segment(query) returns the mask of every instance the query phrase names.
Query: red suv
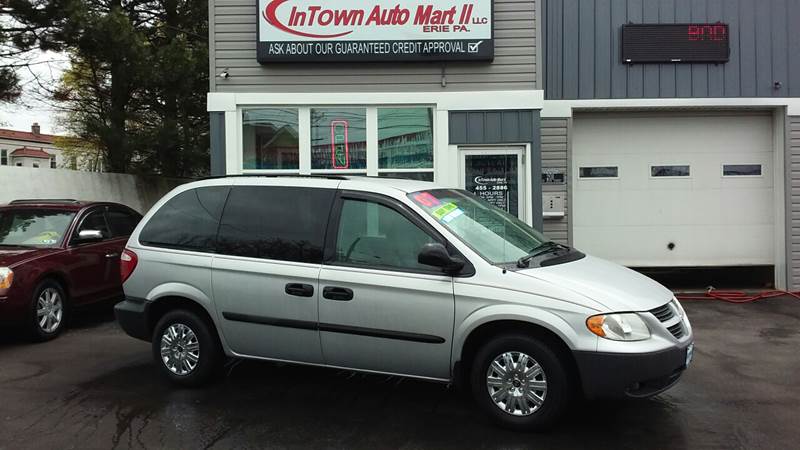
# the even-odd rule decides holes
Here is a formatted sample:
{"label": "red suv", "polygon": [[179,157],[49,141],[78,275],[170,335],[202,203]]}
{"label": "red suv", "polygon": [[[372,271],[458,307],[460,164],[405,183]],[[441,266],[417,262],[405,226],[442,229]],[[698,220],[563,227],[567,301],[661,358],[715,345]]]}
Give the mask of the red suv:
{"label": "red suv", "polygon": [[127,206],[113,203],[83,202],[72,200],[16,200],[0,208],[0,320],[4,325],[23,326],[33,340],[44,341],[56,337],[62,330],[72,308],[111,299],[122,297],[119,266],[119,259],[128,237],[141,219],[141,215]]}

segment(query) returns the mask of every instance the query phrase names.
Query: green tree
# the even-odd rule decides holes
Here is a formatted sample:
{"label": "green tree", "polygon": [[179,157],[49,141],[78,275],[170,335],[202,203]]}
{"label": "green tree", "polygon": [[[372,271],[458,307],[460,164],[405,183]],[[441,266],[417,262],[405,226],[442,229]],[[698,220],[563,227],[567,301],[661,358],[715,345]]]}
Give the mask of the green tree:
{"label": "green tree", "polygon": [[54,145],[60,149],[62,157],[65,161],[61,167],[76,170],[80,170],[97,172],[102,171],[102,164],[103,158],[102,151],[99,147],[96,142],[91,142],[72,136],[57,136],[54,141]]}
{"label": "green tree", "polygon": [[15,20],[34,31],[21,33],[16,42],[26,45],[36,45],[43,50],[66,51],[72,63],[54,94],[54,99],[64,111],[63,125],[81,141],[90,142],[102,151],[104,169],[114,172],[137,172],[158,173],[169,176],[190,176],[206,173],[208,164],[208,121],[204,106],[208,82],[207,53],[207,3],[197,0],[3,0],[9,3]]}
{"label": "green tree", "polygon": [[152,47],[150,81],[146,98],[149,121],[148,126],[148,152],[142,152],[141,166],[173,176],[188,176],[204,174],[208,171],[208,115],[205,108],[206,93],[208,89],[207,1],[203,0],[159,0],[155,2],[149,37]]}
{"label": "green tree", "polygon": [[21,95],[20,79],[16,70],[18,66],[16,57],[25,51],[16,47],[13,42],[14,28],[10,21],[7,18],[10,9],[6,4],[8,0],[0,0],[0,103],[13,102]]}

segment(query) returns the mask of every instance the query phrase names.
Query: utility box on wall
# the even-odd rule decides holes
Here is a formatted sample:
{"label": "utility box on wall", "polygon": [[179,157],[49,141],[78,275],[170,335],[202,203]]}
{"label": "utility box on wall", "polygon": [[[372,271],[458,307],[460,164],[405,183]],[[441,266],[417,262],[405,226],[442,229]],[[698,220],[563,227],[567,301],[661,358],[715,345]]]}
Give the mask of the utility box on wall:
{"label": "utility box on wall", "polygon": [[563,194],[551,194],[545,193],[543,196],[543,215],[544,219],[561,219],[565,217],[565,200]]}

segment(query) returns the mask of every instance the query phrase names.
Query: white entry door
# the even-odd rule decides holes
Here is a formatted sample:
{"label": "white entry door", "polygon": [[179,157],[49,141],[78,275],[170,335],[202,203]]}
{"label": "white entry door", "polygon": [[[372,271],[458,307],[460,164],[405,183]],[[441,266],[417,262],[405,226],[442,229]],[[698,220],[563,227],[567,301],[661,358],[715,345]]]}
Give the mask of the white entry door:
{"label": "white entry door", "polygon": [[499,148],[495,149],[460,149],[460,187],[472,193],[491,204],[498,207],[523,220],[526,220],[525,195],[525,167],[524,150],[520,148]]}
{"label": "white entry door", "polygon": [[585,252],[629,266],[650,267],[771,265],[775,262],[773,164],[774,159],[771,114],[743,113],[604,113],[577,115],[574,119],[572,168],[574,245]]}

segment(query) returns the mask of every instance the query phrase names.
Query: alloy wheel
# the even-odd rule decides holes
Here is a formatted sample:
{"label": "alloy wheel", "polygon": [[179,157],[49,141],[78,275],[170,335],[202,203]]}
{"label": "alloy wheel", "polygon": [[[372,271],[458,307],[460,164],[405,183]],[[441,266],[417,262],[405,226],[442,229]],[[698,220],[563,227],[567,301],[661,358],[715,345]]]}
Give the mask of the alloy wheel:
{"label": "alloy wheel", "polygon": [[160,352],[162,361],[167,368],[174,374],[181,376],[187,375],[194,371],[199,363],[200,353],[199,341],[194,331],[186,325],[179,323],[175,323],[166,328],[163,332],[161,338]]}
{"label": "alloy wheel", "polygon": [[491,399],[496,406],[507,413],[516,416],[529,416],[541,408],[545,401],[547,390],[547,380],[543,369],[537,361],[523,352],[512,351],[503,353],[494,358],[487,371],[486,378],[486,385]]}
{"label": "alloy wheel", "polygon": [[64,311],[64,307],[61,295],[58,290],[52,287],[48,287],[41,292],[37,300],[37,306],[36,315],[39,328],[46,333],[54,333],[61,325]]}

